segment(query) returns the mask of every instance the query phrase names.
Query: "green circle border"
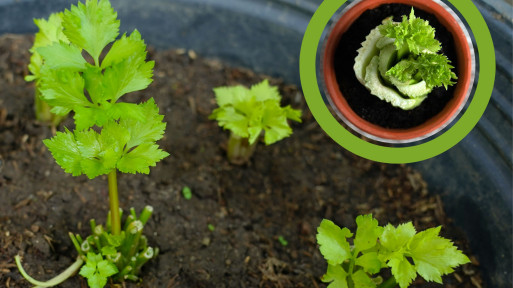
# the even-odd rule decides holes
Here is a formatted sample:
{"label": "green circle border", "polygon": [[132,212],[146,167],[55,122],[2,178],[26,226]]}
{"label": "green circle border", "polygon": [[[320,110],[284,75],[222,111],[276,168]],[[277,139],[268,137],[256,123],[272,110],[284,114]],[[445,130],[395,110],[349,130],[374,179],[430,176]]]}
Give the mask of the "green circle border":
{"label": "green circle border", "polygon": [[408,147],[386,147],[370,143],[357,137],[340,125],[328,109],[320,93],[316,72],[316,58],[318,46],[324,29],[336,11],[344,4],[347,0],[324,0],[311,19],[303,38],[300,54],[300,78],[304,95],[308,106],[313,116],[324,131],[335,141],[340,145],[355,154],[373,161],[395,164],[418,162],[434,157],[448,150],[464,138],[475,126],[483,114],[491,97],[494,84],[496,68],[494,48],[490,32],[486,23],[478,9],[470,0],[449,0],[466,20],[475,37],[479,58],[479,78],[474,96],[466,111],[452,127],[440,136],[426,143]]}

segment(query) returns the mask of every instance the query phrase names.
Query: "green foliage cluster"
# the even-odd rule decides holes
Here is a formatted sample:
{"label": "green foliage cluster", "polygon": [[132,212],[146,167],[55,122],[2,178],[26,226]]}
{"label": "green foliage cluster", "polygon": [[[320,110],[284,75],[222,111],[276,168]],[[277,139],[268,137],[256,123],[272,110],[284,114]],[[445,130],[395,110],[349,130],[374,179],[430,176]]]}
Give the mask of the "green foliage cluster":
{"label": "green foliage cluster", "polygon": [[[63,34],[69,42],[61,40],[52,42],[45,46],[37,47],[35,55],[40,55],[43,62],[38,73],[41,96],[52,108],[51,112],[61,115],[74,111],[75,131],[58,132],[54,138],[44,141],[59,165],[67,172],[77,176],[85,173],[90,179],[106,174],[115,169],[127,173],[149,173],[149,168],[169,154],[161,150],[155,142],[162,138],[166,126],[153,99],[140,104],[117,102],[123,95],[146,88],[152,81],[154,61],[146,61],[146,46],[138,31],[134,30],[130,36],[124,35],[115,41],[118,35],[119,23],[117,16],[107,0],[87,0],[85,4],[81,3],[62,13],[54,15],[45,25],[62,25],[63,30],[56,26],[53,30]],[[114,42],[103,59],[99,58],[106,46]],[[102,128],[99,133],[94,127]]]}
{"label": "green foliage cluster", "polygon": [[[438,235],[441,227],[432,228],[417,233],[411,221],[396,227],[390,224],[383,227],[378,225],[378,221],[370,215],[361,215],[356,218],[357,229],[355,235],[347,228],[341,228],[329,220],[324,219],[318,228],[317,240],[322,254],[328,263],[327,271],[322,280],[327,283],[331,282],[328,288],[341,288],[356,287],[360,288],[393,287],[396,281],[401,288],[407,288],[418,275],[427,280],[442,284],[442,276],[453,272],[453,268],[471,261],[448,240]],[[394,279],[384,282],[380,276],[375,276],[384,268],[390,268]],[[354,236],[353,246],[347,241]]]}
{"label": "green foliage cluster", "polygon": [[389,21],[379,27],[381,34],[389,38],[394,39],[394,44],[398,52],[397,57],[400,61],[386,73],[388,76],[395,77],[402,82],[413,82],[425,81],[429,90],[434,87],[443,86],[447,89],[448,86],[456,83],[451,79],[457,79],[456,74],[450,70],[455,67],[450,65],[449,59],[444,54],[436,54],[441,49],[441,45],[439,41],[435,39],[435,29],[429,25],[428,21],[415,17],[413,7],[408,19],[404,14],[400,23]]}
{"label": "green foliage cluster", "polygon": [[89,287],[94,288],[103,288],[107,282],[108,278],[112,276],[115,281],[129,280],[134,281],[138,280],[138,275],[143,265],[149,260],[157,256],[159,249],[148,246],[147,238],[142,234],[143,228],[150,217],[153,210],[151,206],[146,206],[138,217],[133,207],[124,224],[124,228],[118,236],[111,233],[111,222],[110,213],[105,226],[97,225],[95,221],[91,219],[91,228],[92,234],[84,239],[78,234],[69,233],[73,243],[80,256],[85,260],[85,264],[80,270],[79,275],[87,278]]}
{"label": "green foliage cluster", "polygon": [[250,144],[254,144],[264,131],[264,142],[268,145],[287,137],[293,132],[287,121],[289,119],[297,122],[301,122],[301,111],[294,109],[289,106],[280,107],[281,96],[277,88],[269,85],[268,80],[265,80],[260,83],[254,85],[249,89],[243,86],[223,87],[214,88],[217,103],[219,107],[215,109],[209,118],[218,121],[219,126],[229,130],[233,133],[242,138],[248,138]]}

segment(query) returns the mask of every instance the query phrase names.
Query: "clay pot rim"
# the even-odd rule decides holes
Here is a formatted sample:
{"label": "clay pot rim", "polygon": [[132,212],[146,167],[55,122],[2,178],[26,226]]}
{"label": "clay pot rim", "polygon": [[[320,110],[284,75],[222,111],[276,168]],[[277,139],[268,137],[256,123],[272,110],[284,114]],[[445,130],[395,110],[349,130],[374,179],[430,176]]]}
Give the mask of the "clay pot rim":
{"label": "clay pot rim", "polygon": [[[469,99],[475,78],[475,53],[471,37],[463,22],[451,8],[439,0],[356,0],[345,7],[332,24],[327,33],[322,47],[321,66],[322,83],[328,101],[338,116],[345,124],[358,133],[370,139],[385,143],[410,143],[425,139],[443,130],[456,119]],[[464,50],[463,53],[458,53],[458,81],[453,97],[439,113],[418,126],[406,129],[388,129],[364,120],[351,109],[340,91],[334,70],[333,57],[334,53],[328,56],[328,51],[334,52],[342,35],[363,12],[385,4],[406,4],[435,15],[440,22],[444,25],[453,36],[456,51]],[[353,18],[346,26],[338,27],[348,12],[356,15],[349,15]],[[372,1],[369,8],[364,7],[353,12],[354,7]],[[430,5],[437,5],[431,10],[424,7]],[[343,31],[336,35],[332,32],[337,29]],[[450,15],[450,19],[443,18],[443,14]],[[435,11],[438,7],[441,12]],[[458,32],[457,36],[452,32]]]}

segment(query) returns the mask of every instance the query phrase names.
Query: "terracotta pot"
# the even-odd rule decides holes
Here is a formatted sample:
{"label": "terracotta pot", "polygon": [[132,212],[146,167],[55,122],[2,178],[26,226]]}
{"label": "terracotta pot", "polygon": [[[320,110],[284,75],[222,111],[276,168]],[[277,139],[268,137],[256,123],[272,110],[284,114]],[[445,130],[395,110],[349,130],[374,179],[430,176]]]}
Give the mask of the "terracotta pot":
{"label": "terracotta pot", "polygon": [[[469,96],[475,75],[475,60],[473,46],[469,35],[461,21],[449,7],[440,1],[426,0],[362,0],[351,3],[342,13],[339,19],[333,26],[326,39],[323,58],[323,70],[326,92],[329,101],[337,113],[347,125],[359,133],[369,138],[383,142],[394,143],[406,143],[420,140],[430,136],[441,130],[454,120],[465,104]],[[384,4],[404,4],[412,6],[417,9],[433,14],[442,25],[452,34],[457,55],[457,63],[456,72],[458,79],[453,97],[439,113],[425,122],[415,127],[406,129],[388,129],[369,122],[359,116],[351,109],[339,88],[335,74],[334,57],[337,47],[342,36],[352,24],[365,11],[376,8]]]}

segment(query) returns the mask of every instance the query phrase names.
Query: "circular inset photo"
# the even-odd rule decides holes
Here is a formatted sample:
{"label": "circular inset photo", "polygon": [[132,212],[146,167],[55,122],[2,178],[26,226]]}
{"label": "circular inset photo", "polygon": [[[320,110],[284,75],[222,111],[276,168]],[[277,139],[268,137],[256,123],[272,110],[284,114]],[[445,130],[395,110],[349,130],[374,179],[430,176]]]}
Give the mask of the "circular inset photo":
{"label": "circular inset photo", "polygon": [[454,120],[465,105],[471,92],[475,76],[476,61],[471,37],[464,24],[454,11],[441,1],[409,0],[362,0],[353,2],[344,9],[329,31],[324,40],[321,65],[322,79],[328,101],[338,116],[357,133],[371,139],[387,143],[410,143],[424,139],[442,130]]}

